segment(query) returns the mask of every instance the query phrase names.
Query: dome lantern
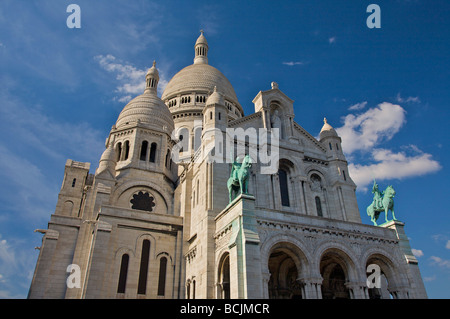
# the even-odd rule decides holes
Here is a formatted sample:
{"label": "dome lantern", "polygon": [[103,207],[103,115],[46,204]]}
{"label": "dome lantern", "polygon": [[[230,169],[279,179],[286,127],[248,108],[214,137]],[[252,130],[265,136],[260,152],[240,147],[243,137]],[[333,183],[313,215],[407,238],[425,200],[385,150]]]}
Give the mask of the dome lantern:
{"label": "dome lantern", "polygon": [[204,31],[200,30],[201,34],[198,38],[195,44],[195,53],[194,64],[208,64],[208,60],[207,56],[208,50],[208,44],[206,39],[204,35],[203,36]]}
{"label": "dome lantern", "polygon": [[147,93],[147,92],[156,94],[157,92],[157,87],[159,80],[159,73],[157,69],[156,68],[156,61],[153,61],[153,65],[148,71],[146,75],[146,88],[144,92]]}

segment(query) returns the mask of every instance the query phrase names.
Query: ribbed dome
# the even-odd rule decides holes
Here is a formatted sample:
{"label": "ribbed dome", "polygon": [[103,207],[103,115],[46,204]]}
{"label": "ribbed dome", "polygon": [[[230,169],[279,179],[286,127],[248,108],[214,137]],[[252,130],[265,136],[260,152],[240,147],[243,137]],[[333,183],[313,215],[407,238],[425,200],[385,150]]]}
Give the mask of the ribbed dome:
{"label": "ribbed dome", "polygon": [[215,87],[219,88],[224,97],[234,103],[239,104],[235,91],[228,79],[217,69],[207,64],[193,64],[184,68],[173,77],[167,85],[162,95],[162,100],[170,99],[178,94],[196,92],[200,92],[202,91],[212,93]]}
{"label": "ribbed dome", "polygon": [[165,131],[170,135],[174,128],[174,123],[170,111],[161,99],[157,97],[157,95],[147,91],[143,94],[138,96],[130,101],[121,112],[116,123],[116,128],[120,128],[122,126],[140,121],[140,123],[160,131]]}

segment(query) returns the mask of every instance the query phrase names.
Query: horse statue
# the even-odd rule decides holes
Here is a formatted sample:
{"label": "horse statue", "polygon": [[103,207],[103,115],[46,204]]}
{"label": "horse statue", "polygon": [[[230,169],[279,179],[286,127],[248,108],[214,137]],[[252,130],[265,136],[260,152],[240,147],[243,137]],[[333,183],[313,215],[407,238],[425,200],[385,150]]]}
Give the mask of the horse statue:
{"label": "horse statue", "polygon": [[372,192],[374,195],[373,201],[371,205],[367,207],[367,213],[374,225],[377,226],[377,220],[381,212],[385,211],[385,221],[388,222],[388,211],[391,210],[393,219],[391,220],[397,220],[394,213],[394,201],[393,199],[396,193],[393,187],[390,185],[381,193],[378,188],[378,184],[374,181]]}
{"label": "horse statue", "polygon": [[240,191],[241,194],[248,194],[248,180],[250,173],[250,169],[252,164],[251,159],[249,155],[245,155],[245,156],[241,163],[238,162],[238,156],[232,164],[232,168],[231,172],[230,177],[227,182],[227,185],[229,193],[229,201],[230,203],[236,198]]}

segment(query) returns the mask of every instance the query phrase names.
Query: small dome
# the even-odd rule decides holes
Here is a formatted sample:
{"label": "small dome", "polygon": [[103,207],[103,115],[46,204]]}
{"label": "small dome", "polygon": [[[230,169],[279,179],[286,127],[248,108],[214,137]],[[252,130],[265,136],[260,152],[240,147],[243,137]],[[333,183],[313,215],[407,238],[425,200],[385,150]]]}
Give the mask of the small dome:
{"label": "small dome", "polygon": [[126,125],[139,122],[144,125],[160,131],[165,131],[170,135],[174,128],[174,124],[172,116],[168,108],[161,99],[151,92],[147,91],[144,94],[137,96],[128,103],[121,112],[116,123],[116,128],[118,129]]}
{"label": "small dome", "polygon": [[202,44],[206,45],[207,47],[208,45],[206,38],[203,33],[204,31],[202,30],[200,31],[201,33],[196,42],[195,45]]}
{"label": "small dome", "polygon": [[211,105],[216,104],[225,106],[225,102],[222,94],[217,91],[217,87],[215,85],[214,90],[214,92],[210,95],[206,101],[206,105]]}
{"label": "small dome", "polygon": [[338,137],[338,135],[334,128],[329,124],[328,123],[326,118],[324,118],[324,124],[320,132],[320,140],[321,140],[327,137]]}
{"label": "small dome", "polygon": [[156,67],[156,61],[153,61],[153,66],[150,68],[149,69],[147,73],[147,77],[150,76],[154,77],[158,79],[159,79],[159,73]]}

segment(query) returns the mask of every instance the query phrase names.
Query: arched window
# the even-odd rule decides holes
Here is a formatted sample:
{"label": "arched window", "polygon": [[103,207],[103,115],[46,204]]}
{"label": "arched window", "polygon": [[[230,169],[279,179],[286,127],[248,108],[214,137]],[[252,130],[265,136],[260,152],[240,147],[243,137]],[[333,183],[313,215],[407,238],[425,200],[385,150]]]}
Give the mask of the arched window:
{"label": "arched window", "polygon": [[179,152],[185,152],[189,150],[189,142],[190,138],[188,129],[187,128],[183,128],[179,130],[179,136],[178,134],[180,150]]}
{"label": "arched window", "polygon": [[197,151],[201,144],[201,137],[202,129],[201,127],[194,129],[194,151]]}
{"label": "arched window", "polygon": [[280,169],[279,168],[278,173],[280,188],[281,202],[282,206],[286,206],[289,207],[290,205],[289,197],[288,180],[288,175],[285,169]]}
{"label": "arched window", "polygon": [[166,257],[162,257],[160,260],[159,278],[158,283],[158,296],[164,296],[165,294],[165,289],[166,275],[167,263],[167,259]]}
{"label": "arched window", "polygon": [[168,168],[169,168],[170,164],[170,159],[171,161],[170,154],[170,150],[168,149],[166,154],[165,161],[165,167]]}
{"label": "arched window", "polygon": [[156,157],[157,145],[156,143],[152,143],[151,146],[150,150],[150,154],[149,161],[153,163],[156,161]]}
{"label": "arched window", "polygon": [[150,241],[148,240],[144,240],[143,242],[142,249],[140,267],[138,285],[138,294],[146,294],[147,279],[149,262],[150,250]]}
{"label": "arched window", "polygon": [[148,142],[147,141],[143,141],[141,146],[140,159],[140,160],[145,161],[146,159],[148,146]]}
{"label": "arched window", "polygon": [[192,283],[193,286],[192,299],[195,299],[196,287],[196,282],[194,279]]}
{"label": "arched window", "polygon": [[72,182],[72,187],[75,187],[76,183],[76,178],[74,178]]}
{"label": "arched window", "polygon": [[315,199],[316,206],[317,216],[323,217],[322,209],[321,205],[321,201],[319,196],[316,196]]}
{"label": "arched window", "polygon": [[122,148],[122,143],[119,142],[117,145],[116,150],[117,157],[116,160],[117,162],[121,160]]}
{"label": "arched window", "polygon": [[124,160],[127,160],[129,155],[130,145],[129,141],[126,141],[124,145]]}
{"label": "arched window", "polygon": [[129,260],[129,255],[127,254],[123,254],[125,255],[122,255],[120,270],[119,277],[117,292],[118,293],[125,293],[127,277],[128,268]]}

